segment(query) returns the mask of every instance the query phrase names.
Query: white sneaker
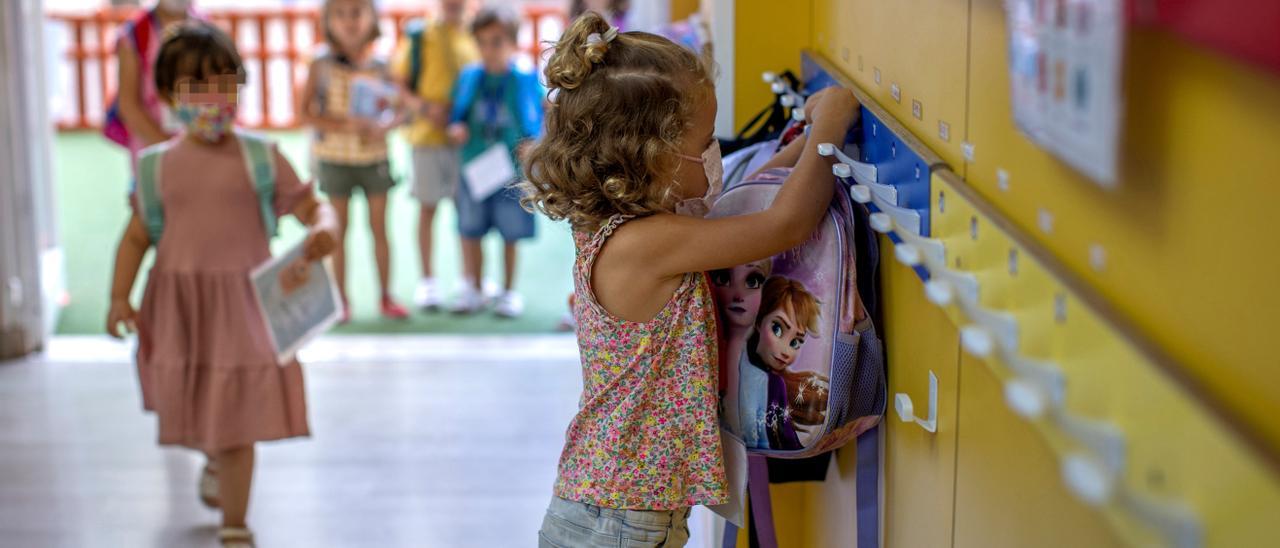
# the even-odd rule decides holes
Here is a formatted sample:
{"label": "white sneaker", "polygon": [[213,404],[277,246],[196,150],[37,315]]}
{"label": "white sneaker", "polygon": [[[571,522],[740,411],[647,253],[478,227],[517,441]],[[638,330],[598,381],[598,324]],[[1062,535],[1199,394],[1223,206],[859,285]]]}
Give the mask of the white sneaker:
{"label": "white sneaker", "polygon": [[455,314],[473,314],[478,312],[485,307],[484,297],[474,288],[469,285],[463,287],[459,292],[449,310]]}
{"label": "white sneaker", "polygon": [[499,296],[496,301],[494,311],[499,317],[511,319],[517,318],[524,313],[524,302],[522,296],[514,291],[507,291]]}
{"label": "white sneaker", "polygon": [[497,283],[491,280],[485,280],[482,284],[482,289],[483,297],[486,303],[491,305],[496,303],[503,295],[503,291]]}
{"label": "white sneaker", "polygon": [[426,311],[436,311],[440,309],[444,303],[444,299],[439,286],[434,278],[423,277],[418,284],[414,294],[414,302],[419,309]]}

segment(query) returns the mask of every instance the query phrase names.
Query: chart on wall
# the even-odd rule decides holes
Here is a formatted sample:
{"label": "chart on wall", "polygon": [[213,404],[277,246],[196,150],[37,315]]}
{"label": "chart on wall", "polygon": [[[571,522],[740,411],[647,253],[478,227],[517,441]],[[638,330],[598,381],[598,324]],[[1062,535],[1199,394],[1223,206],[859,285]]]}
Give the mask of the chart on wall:
{"label": "chart on wall", "polygon": [[1029,138],[1102,186],[1111,187],[1116,184],[1120,122],[1123,107],[1121,82],[1124,29],[1123,7],[1120,0],[1005,0],[1006,22],[1008,30],[1011,95],[1014,118],[1018,126]]}

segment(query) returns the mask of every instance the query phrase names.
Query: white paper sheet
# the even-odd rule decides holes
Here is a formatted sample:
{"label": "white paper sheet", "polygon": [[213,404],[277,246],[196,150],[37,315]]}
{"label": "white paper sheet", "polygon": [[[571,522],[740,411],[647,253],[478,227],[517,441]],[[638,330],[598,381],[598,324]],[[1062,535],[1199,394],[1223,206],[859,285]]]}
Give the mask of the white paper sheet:
{"label": "white paper sheet", "polygon": [[1123,5],[1117,0],[1069,0],[1045,3],[1034,0],[1004,0],[1008,30],[1011,95],[1015,121],[1020,129],[1031,139],[1104,187],[1113,187],[1117,182],[1119,130],[1123,107],[1122,80],[1124,33]]}
{"label": "white paper sheet", "polygon": [[277,360],[282,366],[290,363],[298,349],[333,326],[340,319],[341,309],[339,292],[326,263],[306,261],[303,254],[303,244],[299,243],[280,255],[272,258],[256,268],[249,274],[258,306],[266,323],[271,342],[277,354]]}
{"label": "white paper sheet", "polygon": [[500,143],[492,146],[484,152],[467,163],[463,167],[463,173],[467,189],[475,202],[480,202],[507,186],[516,180],[517,176],[510,154],[505,145]]}

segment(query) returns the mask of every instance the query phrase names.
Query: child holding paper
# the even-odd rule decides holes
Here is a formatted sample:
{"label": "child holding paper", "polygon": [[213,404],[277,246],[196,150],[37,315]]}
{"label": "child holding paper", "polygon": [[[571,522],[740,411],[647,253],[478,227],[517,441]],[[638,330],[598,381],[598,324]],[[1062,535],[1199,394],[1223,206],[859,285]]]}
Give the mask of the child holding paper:
{"label": "child holding paper", "polygon": [[523,312],[523,301],[514,286],[517,258],[517,242],[535,236],[534,215],[521,206],[519,191],[511,187],[520,171],[519,157],[525,146],[541,134],[545,90],[534,73],[517,67],[514,62],[520,20],[512,9],[501,6],[484,8],[477,13],[471,26],[483,61],[462,70],[454,90],[452,114],[448,134],[451,141],[462,146],[463,182],[455,197],[458,213],[459,231],[463,241],[464,285],[452,308],[455,313],[467,314],[479,311],[485,305],[481,287],[483,258],[481,239],[495,227],[505,241],[504,290],[496,301],[494,311],[499,317],[516,318]]}
{"label": "child holding paper", "polygon": [[[320,187],[336,207],[343,242],[348,226],[348,209],[351,196],[357,188],[365,194],[381,292],[380,310],[383,317],[400,321],[408,317],[408,311],[394,300],[390,292],[390,247],[387,231],[387,193],[395,183],[390,171],[386,136],[399,122],[383,102],[394,98],[395,90],[386,64],[374,56],[371,46],[380,35],[373,0],[325,0],[321,12],[321,24],[327,47],[311,64],[306,83],[301,94],[298,112],[302,121],[314,129],[313,153]],[[350,319],[345,281],[346,261],[344,245],[340,245],[335,254],[333,267],[344,305],[343,323]]]}
{"label": "child holding paper", "polygon": [[[309,435],[301,366],[292,360],[280,365],[255,299],[249,273],[269,258],[268,229],[279,215],[291,213],[311,228],[303,248],[307,261],[318,261],[335,249],[337,229],[332,208],[317,199],[310,186],[302,183],[284,156],[264,139],[233,131],[239,89],[245,77],[242,61],[229,36],[208,23],[187,22],[174,29],[159,48],[153,78],[160,97],[184,125],[184,134],[143,150],[139,158],[139,183],[132,215],[117,252],[106,331],[121,338],[121,326],[138,332],[137,367],[144,406],[158,417],[159,443],[202,451],[209,459],[200,480],[199,493],[206,505],[222,510],[221,542],[224,547],[251,548],[253,539],[245,524],[257,442]],[[157,249],[139,311],[128,300],[143,256],[150,245]]]}

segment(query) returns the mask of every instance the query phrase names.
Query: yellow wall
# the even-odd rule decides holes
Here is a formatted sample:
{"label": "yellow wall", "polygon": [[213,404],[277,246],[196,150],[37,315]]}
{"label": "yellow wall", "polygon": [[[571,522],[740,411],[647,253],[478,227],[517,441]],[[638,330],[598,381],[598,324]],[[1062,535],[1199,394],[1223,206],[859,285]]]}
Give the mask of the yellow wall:
{"label": "yellow wall", "polygon": [[699,11],[700,4],[699,0],[671,0],[670,10],[671,20],[676,21],[683,20],[687,18],[692,14]]}
{"label": "yellow wall", "polygon": [[769,88],[760,78],[764,71],[780,72],[789,69],[800,75],[800,53],[808,44],[808,38],[812,33],[812,6],[807,2],[779,2],[768,0],[738,0],[735,4],[735,22],[734,26],[735,54],[734,64],[735,108],[734,125],[737,129],[774,99]]}
{"label": "yellow wall", "polygon": [[[1280,517],[1280,420],[1276,419],[1280,358],[1270,345],[1280,305],[1280,246],[1273,241],[1272,209],[1280,204],[1280,77],[1158,31],[1131,28],[1124,60],[1125,95],[1121,175],[1117,188],[1105,191],[1020,135],[1011,120],[1003,0],[812,0],[800,6],[750,0],[737,3],[736,116],[739,124],[770,99],[759,72],[797,66],[799,49],[809,47],[943,159],[954,173],[933,189],[958,198],[947,202],[966,214],[949,220],[935,210],[934,229],[984,270],[984,306],[1010,311],[1022,327],[1023,351],[1059,365],[1072,386],[1067,405],[1072,412],[1119,426],[1128,444],[1124,486],[1141,495],[1176,501],[1195,511],[1208,546],[1262,546],[1267,524]],[[952,313],[949,319],[920,296],[921,283],[906,269],[890,263],[884,273],[891,392],[905,392],[921,405],[927,371],[940,378],[939,432],[931,436],[887,416],[885,545],[1050,546],[1148,543],[1152,530],[1134,524],[1131,512],[1116,507],[1088,508],[1064,491],[1056,460],[1072,447],[1048,423],[1028,423],[1007,410],[999,387],[1009,372],[999,364],[961,354],[955,338],[965,320]],[[838,481],[774,489],[775,506],[783,546],[842,546],[854,519],[849,483]],[[1014,279],[998,274],[1009,253],[1036,257]],[[992,226],[994,236],[964,247],[970,216]],[[1061,297],[1071,320],[1055,321],[1052,302]],[[1104,249],[1104,265],[1091,266],[1090,247]],[[851,449],[838,455],[839,466],[851,466]],[[996,186],[999,171],[1009,174],[1007,190]],[[962,144],[973,144],[973,161],[964,159]],[[882,258],[892,261],[891,244],[885,241]]]}

